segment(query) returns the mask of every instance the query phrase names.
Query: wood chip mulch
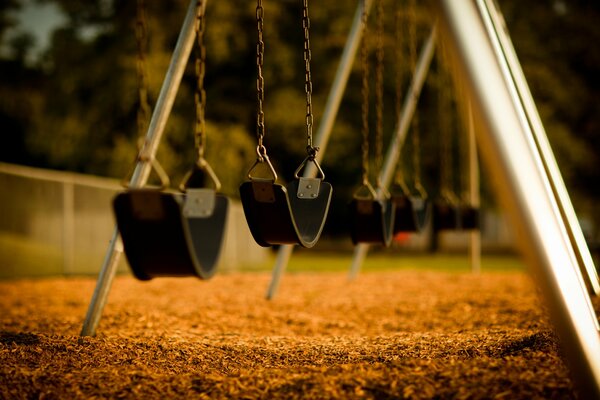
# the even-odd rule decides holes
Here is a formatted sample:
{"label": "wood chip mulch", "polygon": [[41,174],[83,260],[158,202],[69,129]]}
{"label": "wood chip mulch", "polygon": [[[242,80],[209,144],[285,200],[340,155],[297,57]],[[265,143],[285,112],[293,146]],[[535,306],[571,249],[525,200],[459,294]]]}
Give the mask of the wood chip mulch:
{"label": "wood chip mulch", "polygon": [[273,301],[263,300],[270,275],[261,273],[222,274],[207,282],[190,279],[162,279],[141,283],[128,276],[116,277],[96,338],[78,336],[96,282],[93,278],[0,281],[0,399],[128,398],[132,399],[203,398],[232,399],[387,399],[391,398],[492,399],[575,399],[573,386],[542,302],[527,275],[519,272],[468,274],[434,272],[400,271],[364,273],[356,281],[348,283],[343,273],[286,274],[278,297]]}

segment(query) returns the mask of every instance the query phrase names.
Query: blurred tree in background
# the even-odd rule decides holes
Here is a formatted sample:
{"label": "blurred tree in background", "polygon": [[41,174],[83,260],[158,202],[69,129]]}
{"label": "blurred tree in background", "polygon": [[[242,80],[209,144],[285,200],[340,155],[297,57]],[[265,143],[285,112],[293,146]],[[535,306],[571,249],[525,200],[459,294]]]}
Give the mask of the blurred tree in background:
{"label": "blurred tree in background", "polygon": [[[138,108],[135,29],[136,1],[92,0],[5,0],[0,3],[0,118],[2,137],[0,160],[49,168],[60,169],[122,178],[131,167],[137,152],[136,112]],[[600,7],[593,2],[549,0],[532,3],[513,0],[499,0],[500,5],[551,142],[577,209],[595,217],[599,226],[600,172],[600,101],[600,46]],[[237,189],[255,158],[256,67],[256,37],[255,2],[221,1],[208,1],[206,20],[207,157],[224,183],[224,192],[237,197]],[[265,1],[265,44],[266,146],[282,178],[289,179],[305,155],[305,108],[302,15],[301,1]],[[316,131],[357,4],[348,0],[334,2],[314,1],[310,4],[313,92]],[[327,177],[335,186],[335,203],[345,205],[360,177],[360,70],[356,61],[323,164]],[[194,161],[194,72],[190,60],[157,156],[176,183]],[[149,94],[151,105],[155,102],[189,2],[183,0],[147,1]],[[442,113],[452,135],[462,130],[455,114],[456,106],[441,106],[438,101],[439,80],[433,79],[440,68],[436,59],[419,103],[423,180],[430,194],[437,195],[440,174],[439,123]],[[404,1],[385,0],[386,13],[385,58],[385,139],[387,144],[394,128],[395,70],[401,67],[404,91],[411,77],[407,57],[400,66],[394,64],[394,25],[396,4],[406,5]],[[36,39],[17,19],[19,9],[54,4],[65,20],[53,33],[41,57],[30,58]],[[425,8],[419,12],[418,48],[428,34],[430,21]],[[333,207],[329,225],[343,226],[345,207]],[[410,175],[410,139],[402,156]],[[460,192],[460,169],[457,164],[455,184]],[[372,34],[369,42],[373,50],[375,39]]]}

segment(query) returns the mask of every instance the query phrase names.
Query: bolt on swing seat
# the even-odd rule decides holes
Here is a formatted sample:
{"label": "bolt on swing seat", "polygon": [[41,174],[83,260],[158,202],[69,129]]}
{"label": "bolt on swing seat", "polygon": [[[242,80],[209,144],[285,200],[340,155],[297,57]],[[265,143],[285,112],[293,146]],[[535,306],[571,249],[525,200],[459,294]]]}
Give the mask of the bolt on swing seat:
{"label": "bolt on swing seat", "polygon": [[[168,192],[161,189],[151,188],[130,189],[117,195],[113,202],[113,208],[122,239],[127,260],[135,277],[141,280],[148,280],[158,277],[180,277],[195,276],[201,279],[210,279],[215,273],[222,250],[230,200],[217,192],[219,185],[216,180],[216,189],[202,188],[187,188],[182,184],[182,193]],[[217,179],[207,163],[200,167]],[[187,183],[193,172],[188,175]]]}
{"label": "bolt on swing seat", "polygon": [[[295,172],[295,179],[285,186],[275,183],[277,175],[266,154],[262,155],[264,161],[260,161],[260,153],[258,159],[248,174],[249,180],[240,185],[240,194],[244,212],[247,222],[253,237],[260,246],[266,247],[283,244],[299,244],[304,247],[309,248],[313,247],[320,237],[326,220],[332,195],[332,187],[330,183],[323,181],[325,175],[316,161],[308,156]],[[298,173],[305,165],[307,161],[313,161],[322,176],[318,178],[309,178],[299,177]],[[271,179],[252,177],[251,172],[261,162],[266,162],[272,175]]]}
{"label": "bolt on swing seat", "polygon": [[[356,191],[350,204],[350,210],[351,224],[350,231],[353,244],[364,243],[378,243],[382,244],[386,247],[390,245],[393,238],[394,221],[396,217],[396,209],[392,201],[384,196],[382,200],[378,199],[374,189],[367,181]],[[366,189],[367,195],[362,194]]]}

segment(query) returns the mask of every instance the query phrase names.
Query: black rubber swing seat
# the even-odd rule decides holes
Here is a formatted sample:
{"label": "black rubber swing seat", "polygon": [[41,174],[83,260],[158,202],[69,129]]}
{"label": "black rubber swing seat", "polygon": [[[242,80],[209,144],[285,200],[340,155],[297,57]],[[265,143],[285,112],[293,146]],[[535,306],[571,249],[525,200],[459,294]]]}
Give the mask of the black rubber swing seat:
{"label": "black rubber swing seat", "polygon": [[332,195],[332,184],[317,179],[301,178],[289,182],[285,187],[270,180],[256,179],[244,182],[240,187],[240,195],[246,219],[253,237],[260,246],[266,247],[284,244],[299,244],[304,247],[309,248],[314,246],[320,237],[326,220]]}
{"label": "black rubber swing seat", "polygon": [[425,198],[417,196],[410,196],[402,194],[403,195],[392,195],[392,202],[395,207],[395,216],[393,233],[396,234],[400,232],[418,232],[422,231],[430,219],[431,213],[431,206],[430,201]]}
{"label": "black rubber swing seat", "polygon": [[350,204],[351,222],[351,236],[353,244],[364,243],[377,243],[385,246],[389,246],[393,238],[393,230],[395,215],[395,208],[390,200],[381,201],[371,198],[354,197]]}
{"label": "black rubber swing seat", "polygon": [[480,228],[480,212],[479,208],[468,204],[464,204],[460,206],[460,210],[461,228],[464,230],[476,230]]}
{"label": "black rubber swing seat", "polygon": [[176,277],[195,276],[201,279],[209,279],[214,275],[222,248],[229,205],[228,199],[210,189],[198,189],[190,190],[185,194],[163,192],[155,189],[132,189],[117,195],[112,203],[127,259],[135,277],[141,280],[149,280],[156,277]]}
{"label": "black rubber swing seat", "polygon": [[460,230],[462,226],[460,207],[452,202],[442,199],[435,201],[433,208],[433,217],[434,229],[435,231],[448,230]]}
{"label": "black rubber swing seat", "polygon": [[434,205],[434,228],[436,231],[445,230],[476,230],[480,228],[480,211],[478,207],[466,204],[454,204],[446,200],[438,200]]}

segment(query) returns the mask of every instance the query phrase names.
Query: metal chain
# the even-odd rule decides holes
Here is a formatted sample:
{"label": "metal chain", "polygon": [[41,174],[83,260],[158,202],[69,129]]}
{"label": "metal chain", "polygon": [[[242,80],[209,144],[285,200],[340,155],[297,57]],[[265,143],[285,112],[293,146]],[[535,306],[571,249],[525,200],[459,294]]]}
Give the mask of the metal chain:
{"label": "metal chain", "polygon": [[[382,0],[377,0],[377,5],[376,46],[376,69],[375,73],[376,117],[375,148],[375,167],[376,171],[381,171],[383,163],[383,133],[384,85],[383,79],[384,69],[384,12]],[[378,175],[376,184],[378,188],[382,186]]]}
{"label": "metal chain", "polygon": [[[416,0],[409,0],[408,9],[408,16],[409,22],[408,26],[409,30],[409,62],[413,77],[416,72],[417,56],[417,51],[416,47],[417,39],[417,25]],[[412,136],[413,156],[414,187],[420,192],[424,191],[421,180],[420,145],[420,134],[418,114],[415,111],[413,118],[413,132]]]}
{"label": "metal chain", "polygon": [[206,140],[206,125],[205,120],[206,98],[206,93],[204,87],[206,51],[203,38],[204,37],[205,21],[203,13],[203,0],[197,0],[196,5],[196,19],[195,23],[196,39],[195,73],[196,77],[196,87],[194,99],[195,101],[196,121],[195,126],[195,134],[196,148],[198,152],[198,160],[204,159],[204,152]]}
{"label": "metal chain", "polygon": [[258,102],[257,115],[257,139],[258,137],[257,153],[259,162],[265,162],[266,148],[263,144],[263,140],[265,133],[265,122],[263,106],[264,100],[264,82],[263,71],[264,53],[265,47],[263,39],[264,15],[262,0],[257,0],[256,14],[258,38],[257,43],[257,56],[256,60],[257,68],[257,98]]}
{"label": "metal chain", "polygon": [[144,0],[138,0],[136,12],[136,26],[135,31],[136,35],[137,49],[138,50],[136,64],[138,84],[138,98],[139,104],[137,112],[137,128],[138,140],[142,141],[145,136],[148,127],[150,116],[150,107],[148,101],[148,79],[146,67],[147,35],[147,24],[145,12],[145,4]]}
{"label": "metal chain", "polygon": [[395,113],[397,120],[400,116],[402,111],[402,85],[404,76],[403,59],[403,55],[405,44],[404,37],[402,29],[403,25],[402,24],[403,20],[400,6],[398,6],[395,15],[395,59],[396,71],[395,104]]}
{"label": "metal chain", "polygon": [[448,72],[445,68],[450,65],[447,58],[447,50],[441,41],[438,54],[439,54],[437,71],[438,89],[438,97],[439,117],[441,140],[441,156],[440,189],[442,196],[452,203],[457,201],[454,188],[454,157],[453,152],[454,148],[453,143],[453,138],[451,133],[452,127],[452,123],[450,112],[451,103],[449,89],[450,82]]}
{"label": "metal chain", "polygon": [[138,99],[139,103],[137,113],[137,125],[138,145],[139,151],[135,163],[131,170],[123,179],[122,185],[129,189],[130,185],[128,177],[132,176],[139,161],[148,162],[156,173],[160,181],[160,188],[164,189],[168,187],[170,183],[169,177],[163,169],[158,161],[152,154],[147,154],[144,139],[149,126],[151,110],[148,101],[148,79],[146,67],[146,62],[147,42],[148,38],[147,31],[146,9],[144,0],[137,0],[135,32],[138,52],[137,56],[136,65],[138,84]]}
{"label": "metal chain", "polygon": [[309,36],[310,22],[308,10],[308,0],[303,0],[303,13],[302,24],[304,32],[304,51],[303,53],[305,65],[305,81],[306,103],[306,122],[307,144],[307,151],[309,158],[309,160],[314,161],[317,151],[318,153],[319,148],[313,146],[313,137],[312,133],[314,118],[313,120],[312,101],[312,80],[311,76],[310,63],[312,56],[310,48],[310,38]]}
{"label": "metal chain", "polygon": [[[400,5],[398,5],[395,14],[395,61],[396,69],[395,108],[395,113],[396,121],[399,121],[402,111],[402,85],[404,76],[403,59],[403,54],[406,44],[404,39],[403,24],[403,16]],[[409,195],[410,191],[406,183],[405,174],[405,169],[402,157],[398,161],[394,181],[397,186],[399,186],[404,194]]]}
{"label": "metal chain", "polygon": [[446,75],[442,65],[444,60],[441,56],[438,66],[438,100],[441,141],[441,176],[440,187],[442,194],[446,197],[453,197],[453,165],[452,142],[450,132],[450,122],[448,114],[448,110],[449,104],[446,89],[447,82]]}
{"label": "metal chain", "polygon": [[[456,107],[455,118],[455,124],[458,138],[458,144],[460,180],[460,193],[459,197],[465,199],[468,204],[470,189],[470,135],[469,112],[467,102],[461,102],[456,100],[468,98],[464,92],[464,86],[460,83],[456,85],[452,85],[453,90],[452,95]],[[449,78],[453,77],[455,71],[451,69]]]}
{"label": "metal chain", "polygon": [[369,73],[368,62],[368,13],[366,9],[366,2],[363,2],[362,22],[363,24],[363,34],[361,50],[362,85],[361,93],[362,95],[362,185],[368,185],[369,181],[369,86],[368,77]]}

